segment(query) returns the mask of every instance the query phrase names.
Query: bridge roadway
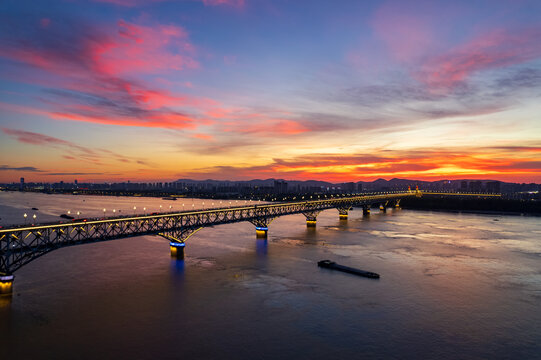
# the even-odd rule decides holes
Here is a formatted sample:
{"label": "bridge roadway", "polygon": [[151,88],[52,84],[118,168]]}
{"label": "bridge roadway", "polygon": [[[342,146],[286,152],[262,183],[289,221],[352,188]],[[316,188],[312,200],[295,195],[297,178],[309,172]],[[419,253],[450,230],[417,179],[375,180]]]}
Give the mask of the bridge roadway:
{"label": "bridge roadway", "polygon": [[0,229],[0,294],[12,294],[13,273],[33,260],[49,252],[64,247],[145,235],[158,235],[170,241],[171,255],[183,259],[185,242],[189,237],[202,228],[222,224],[249,221],[255,226],[257,237],[266,238],[269,224],[279,216],[302,213],[307,218],[307,226],[315,226],[318,214],[325,209],[337,208],[340,219],[347,219],[348,211],[354,206],[362,207],[364,215],[369,214],[371,206],[379,203],[381,212],[392,202],[396,207],[402,198],[423,195],[421,194],[486,197],[498,195],[480,194],[433,193],[416,191],[395,192],[379,194],[365,194],[355,196],[313,200],[199,210],[126,217],[113,217],[90,221],[82,220],[66,223],[58,223]]}

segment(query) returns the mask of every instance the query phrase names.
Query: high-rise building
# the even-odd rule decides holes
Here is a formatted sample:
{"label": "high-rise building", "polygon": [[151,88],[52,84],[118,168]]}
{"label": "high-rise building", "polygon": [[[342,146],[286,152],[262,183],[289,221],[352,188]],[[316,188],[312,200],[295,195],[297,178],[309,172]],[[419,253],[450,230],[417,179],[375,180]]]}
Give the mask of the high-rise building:
{"label": "high-rise building", "polygon": [[491,181],[486,183],[486,191],[490,193],[500,193],[501,190],[500,183],[499,181]]}
{"label": "high-rise building", "polygon": [[284,181],[276,180],[274,182],[274,193],[279,194],[287,193],[288,191],[288,183]]}
{"label": "high-rise building", "polygon": [[20,180],[20,190],[22,191],[24,188],[24,177],[21,177]]}

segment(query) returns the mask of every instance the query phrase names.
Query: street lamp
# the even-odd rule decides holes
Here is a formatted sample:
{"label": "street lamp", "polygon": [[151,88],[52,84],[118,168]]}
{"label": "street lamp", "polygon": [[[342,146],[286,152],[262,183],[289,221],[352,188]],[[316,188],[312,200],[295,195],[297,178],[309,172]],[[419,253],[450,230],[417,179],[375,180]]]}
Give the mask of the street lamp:
{"label": "street lamp", "polygon": [[134,212],[134,216],[136,212],[136,206],[133,207]]}
{"label": "street lamp", "polygon": [[103,215],[105,218],[106,209],[107,208],[103,208]]}
{"label": "street lamp", "polygon": [[144,207],[143,209],[144,211],[145,216],[146,214],[146,207]]}
{"label": "street lamp", "polygon": [[37,217],[35,213],[32,217],[33,217],[33,224],[35,224],[36,217]]}
{"label": "street lamp", "polygon": [[77,219],[79,219],[79,215],[82,213],[79,211],[77,211]]}
{"label": "street lamp", "polygon": [[26,226],[27,215],[28,217],[27,213],[24,213],[23,218],[24,216],[25,224]]}
{"label": "street lamp", "polygon": [[116,210],[117,209],[113,209],[112,212],[113,212],[113,216],[115,216]]}

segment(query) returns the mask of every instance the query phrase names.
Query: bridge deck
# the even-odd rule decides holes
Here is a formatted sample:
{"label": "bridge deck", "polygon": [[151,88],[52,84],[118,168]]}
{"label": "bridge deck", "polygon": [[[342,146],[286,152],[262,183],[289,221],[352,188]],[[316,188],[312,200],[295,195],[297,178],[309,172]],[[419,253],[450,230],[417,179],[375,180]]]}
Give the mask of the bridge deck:
{"label": "bridge deck", "polygon": [[486,197],[498,195],[490,194],[456,194],[431,192],[407,191],[334,198],[269,204],[229,207],[138,216],[114,217],[85,221],[45,224],[34,226],[23,226],[0,229],[0,275],[8,275],[34,259],[58,248],[95,242],[145,235],[160,235],[172,241],[183,242],[194,232],[203,227],[245,221],[253,223],[259,229],[265,229],[272,220],[280,216],[302,213],[313,223],[318,213],[326,209],[337,208],[341,214],[348,211],[352,206],[367,206],[379,203],[385,204],[390,201],[412,196],[429,195],[450,195]]}

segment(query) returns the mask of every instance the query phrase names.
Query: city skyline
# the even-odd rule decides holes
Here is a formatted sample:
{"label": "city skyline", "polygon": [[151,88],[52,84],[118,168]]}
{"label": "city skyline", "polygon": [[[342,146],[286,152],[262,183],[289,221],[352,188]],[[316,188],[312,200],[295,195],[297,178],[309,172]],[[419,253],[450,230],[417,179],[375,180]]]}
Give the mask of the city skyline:
{"label": "city skyline", "polygon": [[77,1],[59,0],[26,4],[14,1],[3,1],[0,43],[0,151],[0,182],[18,182],[22,176],[29,182],[78,181],[82,182],[176,180],[181,178],[235,180],[278,178],[338,182],[372,181],[381,178],[412,178],[429,181],[441,179],[489,179],[520,183],[541,182],[541,45],[540,4],[534,1],[426,2],[369,2],[343,1],[338,5],[324,1],[301,2],[240,0],[163,1],[113,0]]}

